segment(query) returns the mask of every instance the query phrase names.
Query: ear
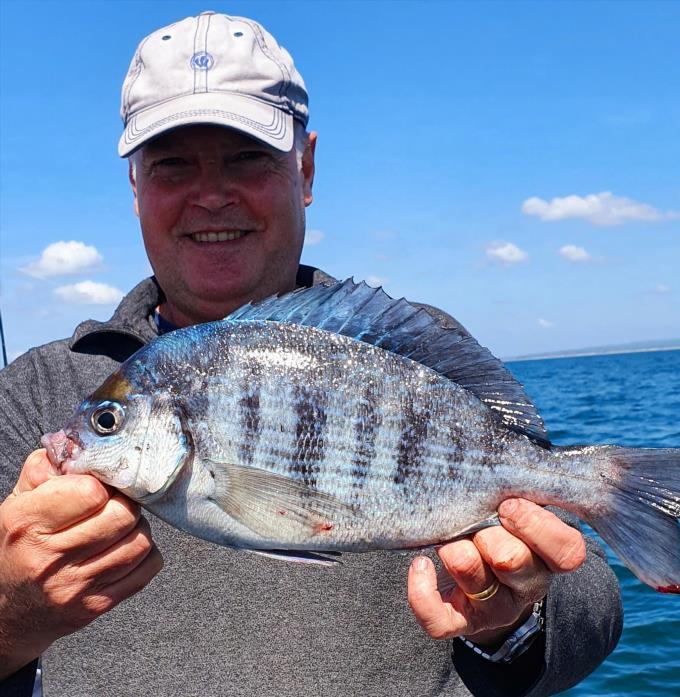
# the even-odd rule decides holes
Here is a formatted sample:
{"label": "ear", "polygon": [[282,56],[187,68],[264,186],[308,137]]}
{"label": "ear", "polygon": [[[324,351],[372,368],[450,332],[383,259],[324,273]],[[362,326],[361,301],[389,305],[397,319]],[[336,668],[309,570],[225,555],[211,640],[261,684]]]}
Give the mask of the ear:
{"label": "ear", "polygon": [[304,202],[305,206],[309,206],[313,200],[312,189],[315,170],[315,151],[317,139],[317,132],[310,132],[308,138],[303,155],[302,160],[303,190]]}
{"label": "ear", "polygon": [[136,216],[139,217],[139,208],[137,192],[137,187],[135,173],[135,167],[133,164],[132,158],[128,158],[128,174],[130,183],[132,188],[134,200],[133,203],[133,208]]}

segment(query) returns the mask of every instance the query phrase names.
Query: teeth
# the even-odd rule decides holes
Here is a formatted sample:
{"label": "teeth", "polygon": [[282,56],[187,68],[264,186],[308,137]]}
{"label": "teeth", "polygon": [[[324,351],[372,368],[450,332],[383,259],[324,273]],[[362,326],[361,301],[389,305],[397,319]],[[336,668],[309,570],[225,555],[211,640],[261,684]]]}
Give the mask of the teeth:
{"label": "teeth", "polygon": [[245,235],[247,231],[230,231],[228,232],[209,232],[193,233],[191,236],[192,240],[199,242],[219,242],[233,240],[237,239]]}

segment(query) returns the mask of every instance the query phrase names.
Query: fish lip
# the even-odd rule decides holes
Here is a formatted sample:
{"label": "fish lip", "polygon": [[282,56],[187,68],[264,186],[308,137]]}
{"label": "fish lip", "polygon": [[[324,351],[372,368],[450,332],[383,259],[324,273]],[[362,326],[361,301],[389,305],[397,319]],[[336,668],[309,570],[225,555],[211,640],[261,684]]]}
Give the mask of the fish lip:
{"label": "fish lip", "polygon": [[41,445],[46,449],[46,454],[52,465],[56,468],[59,473],[64,474],[68,472],[68,466],[78,459],[84,447],[77,431],[73,431],[67,434],[63,429],[57,432],[44,434],[40,440]]}

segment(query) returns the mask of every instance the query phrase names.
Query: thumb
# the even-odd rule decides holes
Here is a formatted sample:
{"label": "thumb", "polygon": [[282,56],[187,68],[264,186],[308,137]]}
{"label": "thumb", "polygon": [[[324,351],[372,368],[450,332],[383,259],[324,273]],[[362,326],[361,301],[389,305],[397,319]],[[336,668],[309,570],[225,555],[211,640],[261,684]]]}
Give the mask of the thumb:
{"label": "thumb", "polygon": [[39,449],[34,451],[27,457],[13,491],[14,495],[19,495],[34,489],[52,477],[58,476],[58,472],[47,457],[45,449]]}

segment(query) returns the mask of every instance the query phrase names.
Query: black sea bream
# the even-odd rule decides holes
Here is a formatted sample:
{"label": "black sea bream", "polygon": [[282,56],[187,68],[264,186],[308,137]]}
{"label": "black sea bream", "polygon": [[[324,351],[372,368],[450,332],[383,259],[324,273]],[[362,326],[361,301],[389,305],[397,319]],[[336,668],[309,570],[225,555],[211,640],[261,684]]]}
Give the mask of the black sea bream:
{"label": "black sea bream", "polygon": [[83,404],[61,432],[42,437],[50,458],[65,473],[89,473],[114,486],[171,524],[212,542],[301,560],[324,561],[320,552],[402,549],[439,544],[498,522],[495,512],[501,501],[513,495],[571,510],[592,525],[641,579],[658,590],[680,593],[680,449],[635,449],[610,446],[558,447],[549,444],[541,421],[523,391],[502,364],[459,327],[443,328],[424,310],[390,298],[381,291],[348,281],[330,286],[317,286],[241,309],[226,319],[170,332],[135,353]]}

